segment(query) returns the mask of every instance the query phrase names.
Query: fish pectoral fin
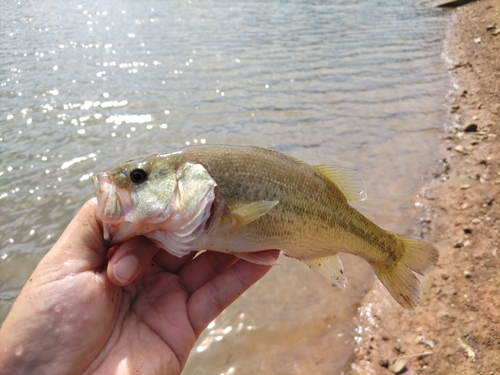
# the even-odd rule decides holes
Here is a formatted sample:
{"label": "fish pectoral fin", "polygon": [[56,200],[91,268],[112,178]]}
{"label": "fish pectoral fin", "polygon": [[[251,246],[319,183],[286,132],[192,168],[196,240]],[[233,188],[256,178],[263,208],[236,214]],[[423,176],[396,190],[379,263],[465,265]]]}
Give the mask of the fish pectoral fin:
{"label": "fish pectoral fin", "polygon": [[251,222],[264,215],[275,206],[280,202],[276,200],[274,201],[261,201],[249,203],[241,206],[235,209],[230,212],[230,216],[234,219],[235,223],[235,227],[238,228],[248,224]]}
{"label": "fish pectoral fin", "polygon": [[355,170],[338,166],[333,166],[319,165],[317,166],[313,166],[314,169],[334,183],[343,193],[349,202],[363,201],[367,199],[365,184],[360,174]]}
{"label": "fish pectoral fin", "polygon": [[231,253],[235,256],[244,260],[255,264],[273,266],[282,264],[266,251],[260,251],[258,252],[249,252],[235,253]]}
{"label": "fish pectoral fin", "polygon": [[321,275],[328,279],[336,285],[344,289],[347,284],[347,279],[344,273],[342,263],[337,253],[327,256],[314,258],[300,259],[300,261],[306,264],[312,269]]}

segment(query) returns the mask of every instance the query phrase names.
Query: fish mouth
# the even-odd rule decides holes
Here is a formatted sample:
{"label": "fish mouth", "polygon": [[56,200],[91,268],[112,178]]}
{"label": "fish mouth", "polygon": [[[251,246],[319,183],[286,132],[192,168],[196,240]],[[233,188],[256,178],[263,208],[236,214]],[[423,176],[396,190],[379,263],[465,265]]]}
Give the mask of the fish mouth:
{"label": "fish mouth", "polygon": [[122,212],[120,200],[116,192],[116,188],[110,176],[106,173],[100,173],[93,177],[98,205],[98,217],[104,222],[113,222],[118,221],[121,216],[121,212]]}
{"label": "fish mouth", "polygon": [[107,173],[103,172],[92,177],[94,183],[98,205],[97,218],[102,223],[103,231],[103,237],[105,241],[112,244],[114,235],[115,235],[117,224],[119,223],[122,216],[122,206],[120,200],[116,191],[116,187],[111,177]]}
{"label": "fish mouth", "polygon": [[111,176],[107,172],[102,172],[92,177],[94,183],[98,205],[97,214],[97,219],[102,223],[103,235],[104,241],[112,246],[122,242],[133,236],[128,234],[132,232],[133,223],[126,220],[126,216],[132,209],[130,193],[127,189],[118,189]]}

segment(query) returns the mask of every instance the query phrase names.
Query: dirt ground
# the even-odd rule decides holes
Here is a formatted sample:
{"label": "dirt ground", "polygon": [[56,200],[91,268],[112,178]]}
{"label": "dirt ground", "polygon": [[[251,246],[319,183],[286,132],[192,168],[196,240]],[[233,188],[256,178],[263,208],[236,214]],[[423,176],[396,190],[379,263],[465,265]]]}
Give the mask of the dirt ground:
{"label": "dirt ground", "polygon": [[499,242],[500,220],[500,84],[500,0],[479,0],[449,11],[457,13],[447,36],[446,52],[453,85],[448,112],[448,135],[443,139],[442,162],[436,168],[432,184],[421,191],[415,206],[422,208],[419,214],[422,237],[437,246],[441,254],[439,264],[432,273],[423,279],[421,305],[413,312],[406,311],[387,298],[379,282],[366,296],[360,309],[359,327],[355,339],[359,343],[352,366],[347,374],[458,374],[466,375],[500,374],[500,255]]}

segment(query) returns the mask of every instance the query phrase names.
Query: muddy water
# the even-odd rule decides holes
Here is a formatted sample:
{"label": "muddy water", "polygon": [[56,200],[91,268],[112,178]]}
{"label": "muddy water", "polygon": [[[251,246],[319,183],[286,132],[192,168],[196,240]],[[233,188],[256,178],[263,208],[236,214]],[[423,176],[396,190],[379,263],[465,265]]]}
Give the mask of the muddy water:
{"label": "muddy water", "polygon": [[[312,1],[110,1],[5,0],[0,5],[0,190],[0,322],[4,318],[24,282],[84,201],[93,196],[90,173],[106,169],[126,159],[154,151],[201,143],[255,144],[274,148],[312,163],[339,164],[360,170],[366,181],[369,200],[356,207],[384,228],[412,235],[414,222],[409,213],[422,179],[435,162],[448,80],[440,55],[447,17],[439,11],[410,0],[376,2],[367,0]],[[349,286],[341,291],[299,263],[286,259],[209,326],[195,346],[185,374],[336,374],[347,364],[357,337],[352,321],[361,297],[374,280],[367,264],[345,257]]]}

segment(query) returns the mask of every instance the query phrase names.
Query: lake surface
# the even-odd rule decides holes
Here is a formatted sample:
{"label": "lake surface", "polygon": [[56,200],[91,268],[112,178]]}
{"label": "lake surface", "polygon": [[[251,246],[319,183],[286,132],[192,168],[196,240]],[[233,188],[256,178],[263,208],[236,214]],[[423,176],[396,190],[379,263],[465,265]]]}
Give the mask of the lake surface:
{"label": "lake surface", "polygon": [[[95,193],[89,176],[133,157],[192,144],[241,144],[271,147],[313,164],[337,164],[359,170],[367,184],[368,200],[355,206],[384,229],[414,235],[413,206],[419,189],[434,165],[444,121],[445,99],[450,83],[441,55],[448,16],[440,10],[411,0],[265,1],[145,1],[3,0],[0,5],[0,322],[4,319],[21,288],[42,256],[48,251],[80,206]],[[341,291],[297,261],[286,259],[219,317],[201,336],[183,373],[187,374],[338,374],[347,366],[357,339],[354,320],[360,300],[373,281],[373,273],[365,263],[344,256],[349,286]]]}

